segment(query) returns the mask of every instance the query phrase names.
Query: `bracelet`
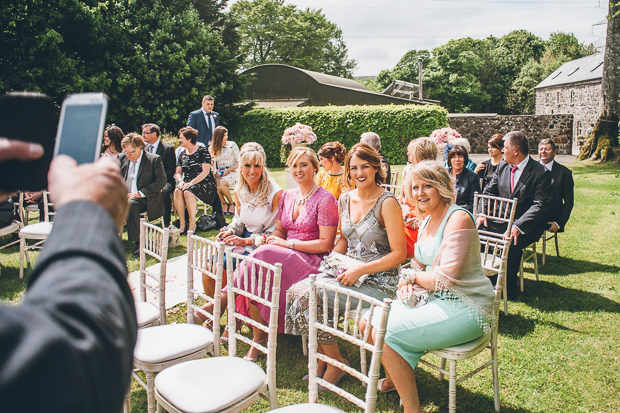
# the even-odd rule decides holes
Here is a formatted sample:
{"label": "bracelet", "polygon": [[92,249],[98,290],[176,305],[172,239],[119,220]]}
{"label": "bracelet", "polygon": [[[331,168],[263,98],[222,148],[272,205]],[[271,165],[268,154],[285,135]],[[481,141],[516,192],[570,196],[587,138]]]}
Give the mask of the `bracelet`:
{"label": "bracelet", "polygon": [[401,270],[401,272],[399,275],[400,280],[406,283],[415,284],[416,278],[416,273],[414,270],[408,269],[403,269],[405,270]]}

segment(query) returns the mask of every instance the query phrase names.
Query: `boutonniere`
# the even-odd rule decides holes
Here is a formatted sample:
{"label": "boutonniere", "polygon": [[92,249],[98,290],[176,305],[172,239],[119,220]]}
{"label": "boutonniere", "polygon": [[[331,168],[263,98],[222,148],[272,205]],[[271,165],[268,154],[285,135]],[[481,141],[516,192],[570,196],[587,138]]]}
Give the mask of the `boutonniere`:
{"label": "boutonniere", "polygon": [[218,115],[214,113],[213,116],[214,120],[215,119],[219,116]]}

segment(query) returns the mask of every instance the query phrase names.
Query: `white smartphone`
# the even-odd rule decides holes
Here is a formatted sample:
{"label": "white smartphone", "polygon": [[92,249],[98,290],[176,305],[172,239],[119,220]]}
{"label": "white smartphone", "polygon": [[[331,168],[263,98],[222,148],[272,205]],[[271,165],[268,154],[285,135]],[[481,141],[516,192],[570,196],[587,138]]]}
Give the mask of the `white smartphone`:
{"label": "white smartphone", "polygon": [[76,160],[78,164],[91,163],[95,161],[100,157],[101,145],[105,124],[108,102],[107,96],[102,93],[84,93],[69,96],[64,100],[61,111],[54,152],[54,156],[61,154],[70,156]]}

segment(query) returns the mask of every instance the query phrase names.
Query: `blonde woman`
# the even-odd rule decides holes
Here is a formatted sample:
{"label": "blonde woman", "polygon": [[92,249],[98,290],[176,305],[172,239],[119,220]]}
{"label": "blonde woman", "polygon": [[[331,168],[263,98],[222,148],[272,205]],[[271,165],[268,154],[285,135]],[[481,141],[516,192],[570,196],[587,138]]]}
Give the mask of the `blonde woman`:
{"label": "blonde woman", "polygon": [[218,194],[223,207],[223,213],[229,215],[234,214],[235,204],[230,192],[230,188],[235,186],[237,182],[238,173],[236,173],[238,168],[239,149],[236,143],[228,140],[228,132],[226,128],[222,126],[217,126],[214,131],[209,150],[217,170],[213,172],[216,173]]}
{"label": "blonde woman", "polygon": [[[467,210],[453,204],[453,191],[450,177],[446,169],[436,162],[423,161],[415,165],[411,172],[411,189],[416,208],[429,214],[420,227],[420,233],[412,263],[413,272],[401,275],[398,288],[398,300],[392,303],[387,326],[382,362],[386,371],[387,378],[379,382],[379,389],[384,392],[396,389],[401,397],[405,413],[422,412],[415,382],[414,369],[422,355],[427,351],[460,344],[476,339],[488,331],[493,321],[492,313],[493,287],[482,271],[479,254],[480,244],[473,217]],[[419,288],[432,292],[425,305],[410,308],[405,301]]]}

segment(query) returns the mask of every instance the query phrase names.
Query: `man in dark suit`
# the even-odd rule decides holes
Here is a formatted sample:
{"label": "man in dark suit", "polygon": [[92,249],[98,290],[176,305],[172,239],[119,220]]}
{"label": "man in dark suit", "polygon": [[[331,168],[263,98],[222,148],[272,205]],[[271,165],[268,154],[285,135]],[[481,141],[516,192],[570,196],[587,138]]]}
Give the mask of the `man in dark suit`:
{"label": "man in dark suit", "polygon": [[[518,275],[523,249],[532,243],[538,241],[543,234],[548,213],[551,202],[551,175],[544,167],[529,156],[528,143],[524,133],[517,131],[511,131],[504,136],[504,161],[500,162],[491,181],[485,188],[483,194],[506,198],[518,198],[514,224],[509,237],[511,241],[508,258],[506,283],[509,298],[514,298],[519,294],[518,281]],[[493,222],[488,222],[483,218],[479,218],[477,224],[478,228],[482,225],[492,231],[502,233],[506,231],[506,226]]]}
{"label": "man in dark suit", "polygon": [[187,125],[195,128],[198,132],[198,137],[197,141],[204,144],[207,148],[209,146],[214,130],[220,123],[220,118],[219,113],[213,111],[214,101],[213,97],[209,95],[205,95],[202,100],[202,105],[201,109],[191,112],[188,118]]}
{"label": "man in dark suit", "polygon": [[146,151],[150,153],[154,153],[160,156],[165,170],[167,182],[162,190],[163,205],[164,209],[163,219],[166,227],[170,225],[172,201],[171,194],[173,193],[175,186],[174,176],[176,167],[176,160],[174,148],[160,139],[160,129],[158,125],[154,124],[146,124],[142,126],[142,136],[146,144]]}
{"label": "man in dark suit", "polygon": [[[127,268],[118,233],[124,220],[127,208],[126,191],[115,160],[105,156],[95,163],[78,166],[70,157],[60,155],[52,162],[49,177],[49,190],[58,211],[52,231],[30,277],[28,288],[20,305],[0,305],[0,399],[1,411],[38,412],[119,412],[129,385],[137,327],[133,297],[126,280]],[[35,144],[0,139],[0,159],[35,159],[43,153],[40,147],[36,153],[29,148]]]}
{"label": "man in dark suit", "polygon": [[163,215],[163,204],[161,191],[166,184],[166,175],[160,155],[144,152],[145,144],[143,138],[135,133],[130,133],[120,142],[124,152],[119,157],[121,170],[121,174],[124,178],[128,190],[129,208],[127,219],[128,241],[136,243],[136,249],[133,255],[134,259],[139,256],[140,213],[146,211],[149,220],[157,219]]}
{"label": "man in dark suit", "polygon": [[566,167],[560,164],[554,159],[558,150],[552,139],[544,139],[540,141],[538,148],[540,161],[543,166],[551,172],[552,188],[552,198],[547,225],[547,230],[551,232],[563,232],[568,221],[574,205],[574,183],[571,171]]}

